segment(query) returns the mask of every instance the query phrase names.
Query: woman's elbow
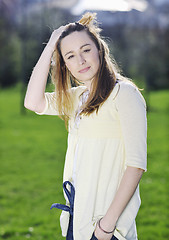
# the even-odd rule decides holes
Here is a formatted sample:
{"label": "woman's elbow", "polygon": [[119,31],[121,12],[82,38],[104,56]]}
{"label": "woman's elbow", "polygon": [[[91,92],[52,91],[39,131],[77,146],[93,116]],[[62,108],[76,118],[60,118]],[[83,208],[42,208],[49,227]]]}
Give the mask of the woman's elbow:
{"label": "woman's elbow", "polygon": [[133,167],[128,166],[128,171],[130,171],[130,173],[136,176],[141,179],[142,176],[145,170],[141,168]]}
{"label": "woman's elbow", "polygon": [[34,111],[35,111],[34,108],[30,105],[24,102],[24,107],[29,110]]}
{"label": "woman's elbow", "polygon": [[36,107],[35,106],[32,102],[33,101],[28,100],[27,97],[25,97],[24,102],[24,107],[27,109],[35,112],[36,111]]}
{"label": "woman's elbow", "polygon": [[28,109],[28,110],[32,110],[31,111],[40,113],[43,112],[43,111],[45,107],[45,99],[44,99],[38,103],[36,103],[33,101],[31,101],[26,98],[25,97],[24,103],[24,107]]}

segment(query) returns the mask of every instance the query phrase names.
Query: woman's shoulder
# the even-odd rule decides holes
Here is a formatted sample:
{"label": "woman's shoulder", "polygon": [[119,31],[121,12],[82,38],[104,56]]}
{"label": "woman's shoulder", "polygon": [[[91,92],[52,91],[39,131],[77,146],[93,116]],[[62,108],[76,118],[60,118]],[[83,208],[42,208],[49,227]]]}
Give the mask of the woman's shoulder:
{"label": "woman's shoulder", "polygon": [[114,100],[121,95],[123,95],[129,93],[131,91],[132,91],[136,90],[136,86],[130,81],[126,80],[123,80],[117,79],[114,87],[110,95],[110,98]]}
{"label": "woman's shoulder", "polygon": [[146,104],[145,100],[141,93],[139,89],[132,81],[128,80],[118,80],[117,83],[119,87],[119,90],[117,95],[116,96],[117,100],[123,99],[123,100],[131,98],[134,100],[134,99],[141,100],[144,104],[145,106]]}
{"label": "woman's shoulder", "polygon": [[130,80],[117,80],[117,82],[119,85],[120,90],[124,92],[131,91],[136,91],[137,90],[138,92],[138,87]]}

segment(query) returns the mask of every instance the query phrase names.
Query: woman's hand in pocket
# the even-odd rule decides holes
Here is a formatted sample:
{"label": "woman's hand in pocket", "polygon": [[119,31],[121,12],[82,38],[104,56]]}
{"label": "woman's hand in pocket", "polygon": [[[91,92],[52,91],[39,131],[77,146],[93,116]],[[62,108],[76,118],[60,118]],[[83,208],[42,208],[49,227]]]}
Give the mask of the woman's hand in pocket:
{"label": "woman's hand in pocket", "polygon": [[[99,240],[111,240],[113,236],[113,233],[109,234],[111,233],[108,234],[106,233],[102,230],[101,229],[99,226],[99,225],[97,222],[96,228],[94,233],[95,237]],[[101,226],[102,220],[100,223],[101,227],[102,225]],[[104,230],[106,230],[105,228]]]}

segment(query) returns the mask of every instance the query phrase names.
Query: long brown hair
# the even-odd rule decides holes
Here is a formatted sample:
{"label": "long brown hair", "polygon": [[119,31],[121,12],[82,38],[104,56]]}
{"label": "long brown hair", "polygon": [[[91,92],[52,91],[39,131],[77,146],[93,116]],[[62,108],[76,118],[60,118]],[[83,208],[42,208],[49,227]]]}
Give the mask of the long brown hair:
{"label": "long brown hair", "polygon": [[115,63],[111,58],[109,53],[109,49],[107,44],[100,34],[101,30],[98,26],[95,13],[87,13],[83,15],[79,22],[72,23],[68,25],[66,29],[61,35],[58,41],[56,51],[54,52],[53,59],[55,63],[52,69],[52,80],[55,86],[57,102],[57,106],[60,114],[66,120],[68,120],[70,116],[73,109],[73,103],[70,89],[73,86],[78,86],[82,84],[76,79],[71,74],[67,68],[64,62],[61,52],[60,45],[63,38],[67,36],[71,33],[75,31],[85,31],[94,42],[99,52],[100,66],[98,72],[93,80],[89,97],[86,103],[83,107],[81,114],[89,115],[95,111],[98,112],[99,108],[109,96],[111,92],[115,85],[116,79],[117,67]]}

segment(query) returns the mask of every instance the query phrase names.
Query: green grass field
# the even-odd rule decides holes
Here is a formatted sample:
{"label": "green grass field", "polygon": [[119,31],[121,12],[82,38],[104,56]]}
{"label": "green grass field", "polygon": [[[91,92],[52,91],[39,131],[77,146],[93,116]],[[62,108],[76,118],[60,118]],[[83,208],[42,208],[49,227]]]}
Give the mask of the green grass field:
{"label": "green grass field", "polygon": [[[50,116],[39,116],[27,110],[24,115],[20,115],[20,107],[21,103],[20,96],[19,87],[5,90],[0,92],[0,239],[21,240],[25,239],[42,240],[62,240],[59,221],[60,210],[50,210],[50,206],[54,202],[64,203],[62,192],[62,177],[67,140],[66,139],[67,134],[65,128],[64,123],[56,117]],[[140,187],[142,199],[142,205],[137,218],[139,240],[169,240],[169,196],[168,191],[169,187],[168,178],[169,170],[168,137],[169,121],[168,97],[169,91],[165,91],[151,92],[150,97],[150,111],[148,114],[148,172],[144,174]]]}

